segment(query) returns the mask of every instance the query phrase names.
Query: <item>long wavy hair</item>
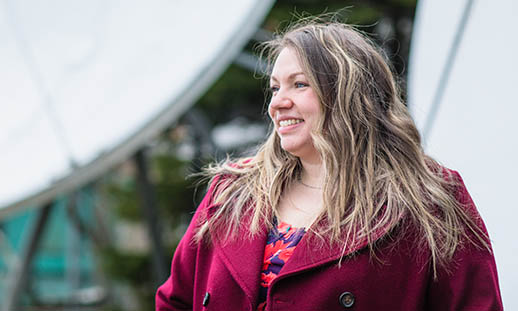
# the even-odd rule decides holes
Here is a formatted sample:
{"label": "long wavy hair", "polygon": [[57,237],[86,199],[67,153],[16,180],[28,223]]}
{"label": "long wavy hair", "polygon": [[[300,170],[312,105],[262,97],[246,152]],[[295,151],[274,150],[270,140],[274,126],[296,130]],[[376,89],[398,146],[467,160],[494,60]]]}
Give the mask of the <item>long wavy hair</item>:
{"label": "long wavy hair", "polygon": [[[323,191],[323,210],[319,218],[324,226],[313,226],[308,229],[328,242],[343,245],[345,241],[356,241],[350,237],[367,237],[370,250],[374,253],[375,243],[374,233],[379,229],[396,225],[404,219],[409,220],[417,229],[419,241],[429,249],[434,273],[438,264],[443,265],[449,260],[464,239],[474,235],[482,247],[489,247],[486,236],[455,196],[456,178],[423,152],[419,133],[400,96],[400,92],[391,69],[380,50],[363,34],[350,26],[337,22],[317,23],[311,21],[293,26],[283,34],[261,46],[261,55],[266,57],[271,67],[279,54],[285,47],[295,51],[310,85],[319,97],[323,113],[316,130],[312,134],[313,142],[322,159],[325,175]],[[299,159],[281,148],[280,141],[272,125],[271,132],[254,157],[231,160],[209,166],[206,171],[216,184],[213,196],[215,208],[212,215],[201,222],[195,240],[200,240],[217,232],[224,239],[235,238],[242,225],[250,235],[257,234],[263,225],[270,227],[285,187],[299,179],[302,167]]]}

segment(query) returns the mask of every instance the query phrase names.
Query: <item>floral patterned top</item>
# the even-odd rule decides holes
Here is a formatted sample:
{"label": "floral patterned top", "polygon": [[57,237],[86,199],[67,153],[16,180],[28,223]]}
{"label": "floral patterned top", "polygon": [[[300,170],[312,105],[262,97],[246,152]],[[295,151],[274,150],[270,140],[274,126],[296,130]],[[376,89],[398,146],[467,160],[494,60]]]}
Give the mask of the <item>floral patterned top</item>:
{"label": "floral patterned top", "polygon": [[257,311],[264,311],[266,307],[267,290],[271,283],[279,273],[282,268],[291,256],[296,246],[303,236],[305,232],[305,228],[295,228],[285,222],[281,222],[269,232],[265,249],[263,265],[261,275],[261,279],[259,295],[259,303]]}

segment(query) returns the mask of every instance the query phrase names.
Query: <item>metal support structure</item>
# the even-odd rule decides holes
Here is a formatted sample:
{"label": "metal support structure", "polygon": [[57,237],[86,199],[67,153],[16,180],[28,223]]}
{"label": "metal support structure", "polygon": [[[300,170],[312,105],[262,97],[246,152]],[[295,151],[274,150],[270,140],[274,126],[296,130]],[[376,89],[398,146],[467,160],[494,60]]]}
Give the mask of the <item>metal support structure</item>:
{"label": "metal support structure", "polygon": [[[65,238],[66,247],[65,258],[65,279],[68,289],[72,292],[76,292],[80,289],[81,281],[80,260],[81,262],[81,232],[73,221],[68,221],[66,225],[66,230],[67,234]],[[66,207],[68,215],[75,213],[79,205],[78,198],[78,192],[82,190],[77,190],[69,194]]]}
{"label": "metal support structure", "polygon": [[[100,249],[110,244],[110,238],[105,229],[101,218],[96,216],[96,221],[98,224],[99,231],[102,233],[97,233],[94,229],[83,221],[80,216],[77,209],[75,207],[76,203],[81,197],[81,190],[77,190],[79,191],[76,195],[71,195],[70,200],[71,200],[67,206],[67,216],[81,236],[86,236],[93,242],[93,246]],[[93,207],[95,213],[97,213],[95,203]]]}
{"label": "metal support structure", "polygon": [[10,269],[10,267],[13,267],[20,263],[20,258],[15,249],[8,239],[2,227],[2,224],[0,224],[0,255],[3,259],[4,263],[7,267],[8,272]]}
{"label": "metal support structure", "polygon": [[454,39],[450,47],[446,61],[442,70],[439,82],[433,99],[431,108],[429,111],[428,116],[425,122],[422,134],[424,142],[426,143],[429,137],[439,109],[444,94],[456,59],[457,53],[460,48],[460,45],[464,35],[466,27],[470,17],[474,0],[467,0],[463,11],[462,16],[456,31]]}
{"label": "metal support structure", "polygon": [[168,275],[167,265],[163,251],[161,235],[158,213],[156,206],[156,198],[148,176],[148,168],[144,150],[142,149],[136,153],[134,158],[137,169],[137,181],[141,199],[142,207],[147,225],[150,239],[152,246],[152,256],[155,285],[157,286],[164,282]]}
{"label": "metal support structure", "polygon": [[[109,244],[108,235],[99,233],[81,217],[79,210],[84,208],[85,192],[85,188],[74,191],[69,195],[66,207],[68,221],[67,228],[68,233],[67,237],[66,268],[65,272],[66,282],[71,292],[68,298],[61,302],[48,305],[46,307],[51,308],[53,307],[65,310],[79,310],[85,307],[99,304],[107,298],[106,281],[102,273],[98,273],[98,280],[101,280],[101,285],[92,286],[85,288],[81,288],[81,267],[80,263],[81,253],[81,241],[83,237],[89,238],[95,251],[98,251]],[[102,220],[97,222],[98,228],[102,228]],[[93,207],[95,210],[95,203]]]}
{"label": "metal support structure", "polygon": [[196,152],[191,162],[196,171],[200,170],[199,169],[198,165],[200,165],[200,159],[205,158],[208,156],[214,156],[217,160],[224,155],[218,153],[218,149],[215,144],[211,136],[211,131],[212,125],[210,121],[203,112],[196,108],[191,108],[184,116],[185,120],[187,121],[194,131],[194,137],[196,145],[197,145]]}
{"label": "metal support structure", "polygon": [[24,288],[29,271],[36,252],[43,236],[53,203],[49,203],[39,210],[37,216],[36,220],[28,237],[22,252],[21,260],[10,272],[8,276],[8,285],[6,291],[6,298],[1,311],[11,311],[15,310],[15,307]]}

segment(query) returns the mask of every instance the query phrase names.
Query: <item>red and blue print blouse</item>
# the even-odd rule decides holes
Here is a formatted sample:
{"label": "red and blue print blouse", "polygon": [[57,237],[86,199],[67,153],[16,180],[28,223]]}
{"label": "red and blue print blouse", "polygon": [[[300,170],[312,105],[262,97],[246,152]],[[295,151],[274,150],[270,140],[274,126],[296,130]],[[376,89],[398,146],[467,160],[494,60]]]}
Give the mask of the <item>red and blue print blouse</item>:
{"label": "red and blue print blouse", "polygon": [[[271,283],[291,256],[296,246],[302,238],[305,232],[305,228],[294,228],[291,225],[281,221],[279,224],[275,225],[269,233],[266,244],[262,269],[261,274],[261,280],[259,294],[259,303],[257,311],[264,311],[266,307],[267,290]],[[278,221],[274,220],[275,224]]]}

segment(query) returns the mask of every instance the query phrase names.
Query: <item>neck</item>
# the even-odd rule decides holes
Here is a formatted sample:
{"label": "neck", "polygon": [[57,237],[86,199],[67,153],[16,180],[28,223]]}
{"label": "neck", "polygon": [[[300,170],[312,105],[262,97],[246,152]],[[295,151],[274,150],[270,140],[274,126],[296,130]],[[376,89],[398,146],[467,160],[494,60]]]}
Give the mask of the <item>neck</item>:
{"label": "neck", "polygon": [[317,188],[322,188],[324,180],[324,175],[322,162],[318,158],[318,161],[307,161],[301,159],[302,169],[301,177],[301,181],[306,185]]}

